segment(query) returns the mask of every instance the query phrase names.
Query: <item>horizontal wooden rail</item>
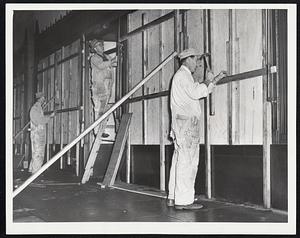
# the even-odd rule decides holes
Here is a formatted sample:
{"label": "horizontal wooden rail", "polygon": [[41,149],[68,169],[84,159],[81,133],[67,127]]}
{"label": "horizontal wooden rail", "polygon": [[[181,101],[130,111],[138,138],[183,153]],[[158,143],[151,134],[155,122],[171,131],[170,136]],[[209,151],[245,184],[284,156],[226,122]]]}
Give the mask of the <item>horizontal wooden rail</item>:
{"label": "horizontal wooden rail", "polygon": [[[266,74],[267,73],[267,69],[266,68],[262,68],[262,69],[255,70],[237,74],[225,77],[218,82],[217,85],[225,84],[230,82],[242,80],[255,77],[261,76]],[[165,90],[167,91],[163,91],[156,93],[150,94],[142,96],[138,96],[127,100],[126,103],[133,103],[138,102],[143,100],[147,100],[161,97],[165,96],[169,96],[169,90]]]}
{"label": "horizontal wooden rail", "polygon": [[[60,113],[69,112],[73,111],[82,110],[82,106],[79,106],[75,107],[67,108],[63,109],[55,110],[56,113]],[[55,111],[51,110],[53,111],[47,111],[43,113],[46,115],[53,113]]]}
{"label": "horizontal wooden rail", "polygon": [[230,82],[242,80],[255,77],[261,76],[267,74],[267,70],[266,68],[262,68],[260,69],[254,70],[241,73],[232,75],[231,76],[227,76],[220,80],[217,84],[217,85],[229,83]]}
{"label": "horizontal wooden rail", "polygon": [[[159,24],[170,19],[175,16],[175,11],[173,11],[161,17],[146,24],[130,32],[123,36],[121,36],[120,41],[123,41],[146,30]],[[180,14],[186,11],[188,10],[180,10]]]}
{"label": "horizontal wooden rail", "polygon": [[54,163],[75,145],[85,136],[97,126],[108,116],[122,104],[133,94],[143,85],[156,74],[160,70],[172,59],[177,55],[177,52],[174,52],[170,55],[141,81],[129,92],[117,102],[107,111],[92,124],[87,128],[71,142],[67,145],[40,168],[37,172],[32,175],[21,185],[13,191],[13,198],[17,195],[23,190],[34,180],[42,173]]}
{"label": "horizontal wooden rail", "polygon": [[[57,62],[57,65],[59,65],[76,57],[80,55],[79,54],[77,51],[76,53],[72,54],[65,58]],[[51,64],[53,65],[50,65],[45,68],[41,69],[42,70],[37,71],[37,74],[39,74],[44,72],[52,68],[54,68],[55,64]]]}
{"label": "horizontal wooden rail", "polygon": [[[57,65],[59,65],[76,57],[80,55],[79,54],[77,51],[76,53],[72,54],[69,56],[57,62]],[[52,68],[54,68],[55,64],[54,64],[47,66],[47,67],[37,71],[37,75],[38,74],[42,73]],[[114,53],[116,52],[116,48],[111,48],[113,49],[110,49],[104,52],[105,54],[109,54]]]}
{"label": "horizontal wooden rail", "polygon": [[156,93],[150,94],[142,96],[138,96],[133,98],[128,99],[126,102],[127,103],[132,103],[144,100],[152,99],[161,97],[166,96],[170,95],[169,94],[169,90],[165,90],[167,91],[163,91]]}

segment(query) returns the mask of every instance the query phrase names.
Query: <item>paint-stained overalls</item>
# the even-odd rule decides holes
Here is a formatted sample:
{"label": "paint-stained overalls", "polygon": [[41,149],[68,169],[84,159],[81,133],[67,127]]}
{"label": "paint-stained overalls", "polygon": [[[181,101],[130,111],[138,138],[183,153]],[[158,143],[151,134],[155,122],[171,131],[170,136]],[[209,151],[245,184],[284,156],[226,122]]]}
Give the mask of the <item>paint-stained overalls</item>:
{"label": "paint-stained overalls", "polygon": [[194,203],[194,185],[197,172],[199,159],[200,127],[200,121],[201,109],[199,99],[208,95],[214,85],[210,84],[208,88],[204,83],[195,82],[190,71],[186,66],[182,65],[173,77],[170,99],[172,117],[171,130],[171,137],[173,138],[175,150],[174,151],[170,173],[168,199],[175,199],[175,205],[188,205]]}
{"label": "paint-stained overalls", "polygon": [[29,168],[29,172],[34,173],[38,171],[41,167],[43,165],[45,148],[46,140],[45,125],[49,122],[50,118],[49,116],[45,116],[40,102],[36,102],[32,107],[30,111],[31,132],[30,132],[32,151],[32,157]]}
{"label": "paint-stained overalls", "polygon": [[91,76],[91,89],[94,112],[94,118],[95,120],[101,116],[105,111],[107,105],[110,98],[113,84],[112,73],[112,64],[110,60],[104,61],[105,57],[106,56],[101,56],[96,53],[95,53],[91,56],[90,61],[90,63],[92,71]]}

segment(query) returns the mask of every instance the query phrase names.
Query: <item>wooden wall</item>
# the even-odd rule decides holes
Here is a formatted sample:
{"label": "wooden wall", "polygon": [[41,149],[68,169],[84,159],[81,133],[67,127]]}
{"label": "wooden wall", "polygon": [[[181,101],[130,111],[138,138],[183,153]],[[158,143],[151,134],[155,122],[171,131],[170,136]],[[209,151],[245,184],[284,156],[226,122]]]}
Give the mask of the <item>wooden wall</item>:
{"label": "wooden wall", "polygon": [[[212,68],[216,75],[222,70],[226,70],[231,74],[235,74],[262,68],[262,10],[246,10],[238,9],[236,10],[210,10],[210,23],[209,27],[211,55]],[[215,114],[210,116],[211,124],[211,144],[262,144],[262,82],[261,77],[257,77],[223,85],[217,86],[213,92],[214,108]],[[174,48],[174,22],[173,18],[166,22],[151,28],[140,34],[133,36],[129,42],[129,81],[131,88],[140,81],[142,77],[151,71],[160,61],[159,41],[162,41],[162,58],[166,57]],[[131,144],[160,144],[159,127],[162,120],[164,124],[163,133],[164,140],[169,144],[168,135],[170,119],[167,97],[162,97],[163,103],[162,113],[160,113],[159,98],[144,101],[144,113],[142,100],[131,105],[134,129],[130,129]],[[200,52],[204,52],[204,15],[203,10],[188,10],[184,19],[182,13],[180,22],[186,25],[180,27],[180,34],[184,33],[184,26],[187,32],[185,46],[198,49]],[[163,69],[161,85],[159,79],[159,74],[155,75],[144,87],[145,95],[169,89],[171,80],[174,73],[174,66],[169,64]],[[129,32],[141,26],[144,18],[144,24],[154,20],[166,13],[161,10],[151,10],[147,11],[137,11],[129,15]],[[204,113],[202,113],[201,135],[201,143],[204,143]],[[141,96],[144,92],[141,88],[134,96]],[[204,103],[201,99],[202,112],[204,112]]]}
{"label": "wooden wall", "polygon": [[[81,51],[80,41],[78,40],[66,46],[61,47],[60,49],[48,56],[40,60],[38,64],[37,79],[37,91],[41,91],[45,93],[46,102],[47,101],[54,97],[54,98],[45,110],[45,115],[55,110],[58,110],[56,114],[47,125],[46,128],[47,141],[46,154],[48,160],[50,155],[49,151],[52,150],[52,145],[60,145],[61,148],[76,138],[80,131],[79,115],[80,113],[79,107],[81,102],[80,100],[81,90],[81,67],[80,63]],[[70,159],[70,152],[68,155]]]}
{"label": "wooden wall", "polygon": [[[129,88],[133,87],[155,68],[165,58],[174,51],[174,19],[172,18],[161,24],[149,29],[144,32],[130,38],[129,43]],[[130,132],[131,144],[160,144],[160,134],[166,144],[171,142],[168,140],[169,130],[169,120],[168,97],[162,97],[148,100],[144,102],[140,101],[131,104],[130,109],[133,114],[131,125],[135,125],[133,129],[131,126]],[[151,79],[139,90],[133,96],[133,97],[161,92],[169,89],[171,80],[174,73],[174,61],[170,61],[161,72],[157,74]],[[129,32],[143,25],[142,23],[146,24],[170,12],[166,10],[147,10],[143,11],[137,11],[129,15],[128,25],[129,23]],[[162,110],[159,109],[161,106]]]}

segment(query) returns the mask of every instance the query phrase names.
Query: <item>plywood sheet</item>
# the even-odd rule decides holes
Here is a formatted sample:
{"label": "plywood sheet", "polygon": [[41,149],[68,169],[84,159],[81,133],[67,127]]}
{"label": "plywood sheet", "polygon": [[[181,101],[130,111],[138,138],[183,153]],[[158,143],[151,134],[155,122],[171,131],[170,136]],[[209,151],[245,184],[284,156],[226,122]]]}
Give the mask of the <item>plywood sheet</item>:
{"label": "plywood sheet", "polygon": [[[142,56],[142,34],[138,34],[130,38],[128,46],[129,48],[129,63],[130,67],[129,76],[129,87],[132,88],[140,81],[142,80],[142,60],[141,62]],[[142,105],[141,102],[131,103],[130,110],[133,114],[131,124],[129,131],[130,139],[132,144],[141,144],[143,139],[142,122]],[[128,25],[129,31],[131,31],[141,26],[142,22],[141,16],[142,12],[141,11],[137,11],[129,15],[128,21]],[[133,96],[134,97],[142,95],[142,88],[136,92]]]}
{"label": "plywood sheet", "polygon": [[[239,135],[241,144],[262,144],[263,133],[263,127],[262,123],[263,119],[262,78],[258,77],[252,79],[248,79],[240,82],[240,112],[239,116],[240,122]],[[262,10],[244,10],[240,9],[236,10],[237,26],[237,34],[239,41],[239,67],[241,72],[262,68]]]}
{"label": "plywood sheet", "polygon": [[[229,38],[228,31],[229,33],[228,18],[228,10],[211,10],[211,39],[212,37],[211,49],[212,69],[216,75],[222,70],[227,70],[226,51],[226,42]],[[211,133],[211,144],[228,144],[228,110],[227,89],[227,85],[221,85],[214,88],[215,108],[215,115],[210,117],[211,127],[210,129]]]}
{"label": "plywood sheet", "polygon": [[197,49],[201,52],[205,51],[204,50],[203,39],[204,36],[203,31],[203,10],[197,10],[199,9],[195,10],[191,10],[187,11],[187,23],[188,43],[188,47]]}
{"label": "plywood sheet", "polygon": [[[59,103],[58,108],[59,109],[61,109],[62,104],[61,103],[61,71],[62,65],[60,64],[56,66],[55,73],[55,82],[56,86],[55,87],[58,92],[57,93],[58,97],[56,102]],[[54,143],[56,144],[60,144],[60,137],[61,139],[60,128],[62,115],[61,113],[57,113],[55,116],[55,120],[56,126],[55,125],[56,130],[55,131],[55,139]],[[61,50],[58,50],[56,53],[56,57],[57,57],[56,61],[62,60],[61,59]]]}

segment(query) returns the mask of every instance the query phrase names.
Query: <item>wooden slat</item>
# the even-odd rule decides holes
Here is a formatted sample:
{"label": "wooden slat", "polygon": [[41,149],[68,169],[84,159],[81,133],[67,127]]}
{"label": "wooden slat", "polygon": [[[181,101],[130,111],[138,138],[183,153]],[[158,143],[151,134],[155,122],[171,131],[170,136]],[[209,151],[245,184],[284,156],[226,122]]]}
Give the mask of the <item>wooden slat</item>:
{"label": "wooden slat", "polygon": [[[209,97],[206,97],[204,103],[205,115],[204,119],[205,123],[205,129],[204,127],[205,135],[205,149],[206,151],[205,156],[206,164],[205,162],[206,168],[205,170],[206,174],[206,194],[208,198],[212,198],[212,187],[211,183],[212,179],[211,158],[211,133],[210,126],[211,128],[210,114],[210,110]],[[203,31],[204,35],[203,39],[204,47],[204,52],[208,52],[208,23],[208,10],[204,10],[204,17],[203,15],[204,25]]]}
{"label": "wooden slat", "polygon": [[[262,109],[263,117],[263,202],[265,208],[271,208],[271,176],[270,172],[271,168],[270,161],[270,145],[272,141],[271,113],[271,103],[267,101],[268,87],[267,83],[269,75],[271,74],[263,76],[263,111]],[[263,16],[262,20],[263,26],[262,46],[263,50],[263,60],[262,64],[263,66],[267,65],[268,61],[267,55],[268,49],[269,38],[267,33],[268,25],[268,10],[263,10]]]}
{"label": "wooden slat", "polygon": [[[143,31],[142,34],[142,77],[144,78],[147,72],[148,66],[148,33],[147,31]],[[142,126],[143,144],[146,144],[147,142],[147,124],[148,120],[147,115],[148,117],[147,108],[147,103],[146,101],[142,101]],[[145,13],[143,13],[142,16],[142,28],[145,24]],[[142,94],[144,97],[145,93],[145,85],[143,85],[142,88]]]}
{"label": "wooden slat", "polygon": [[151,22],[140,27],[126,34],[125,36],[121,37],[121,41],[122,41],[131,37],[144,31],[165,21],[166,21],[174,16],[174,12],[171,12],[155,20],[151,21]]}
{"label": "wooden slat", "polygon": [[98,130],[97,135],[95,139],[87,161],[84,174],[82,178],[82,184],[85,184],[89,179],[91,175],[92,169],[93,167],[99,151],[102,140],[102,135],[106,127],[108,119],[108,117],[103,121],[101,122],[99,127]]}
{"label": "wooden slat", "polygon": [[[165,191],[166,184],[165,167],[165,142],[164,137],[165,123],[163,113],[163,98],[159,98],[159,134],[160,154],[160,190]],[[164,41],[163,34],[164,28],[163,24],[159,24],[159,61],[160,63],[163,59],[163,39]],[[159,91],[162,91],[163,87],[163,68],[159,73]],[[161,13],[165,13],[163,9]]]}
{"label": "wooden slat", "polygon": [[166,198],[167,197],[166,193],[157,189],[151,187],[139,185],[131,184],[129,184],[119,181],[112,186],[110,187],[117,189],[129,192],[145,195],[162,198]]}
{"label": "wooden slat", "polygon": [[103,184],[106,185],[111,186],[114,184],[115,180],[119,167],[120,163],[123,153],[128,136],[128,132],[131,119],[132,115],[132,113],[125,113],[127,114],[123,114],[119,128],[117,134],[109,164],[104,177]]}

